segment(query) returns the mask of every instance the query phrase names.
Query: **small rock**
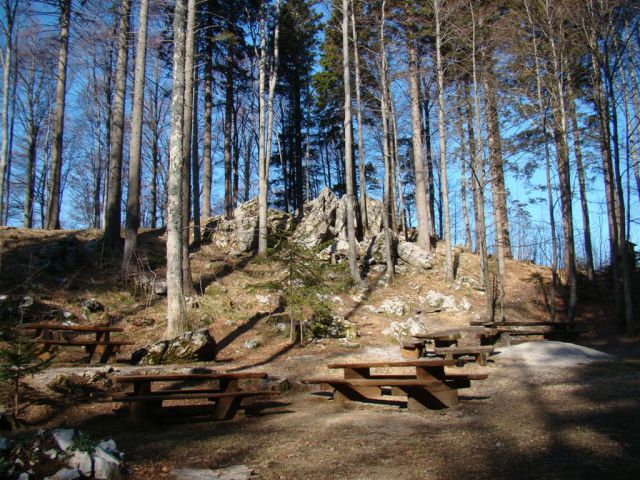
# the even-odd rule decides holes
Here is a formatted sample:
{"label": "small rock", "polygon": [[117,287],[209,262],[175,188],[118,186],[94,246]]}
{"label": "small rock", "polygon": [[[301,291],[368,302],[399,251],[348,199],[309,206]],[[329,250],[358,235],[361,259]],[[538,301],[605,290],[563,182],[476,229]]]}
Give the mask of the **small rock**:
{"label": "small rock", "polygon": [[50,459],[56,459],[58,455],[58,451],[54,449],[50,449],[43,452],[45,456],[46,456]]}
{"label": "small rock", "polygon": [[78,450],[74,450],[69,460],[68,465],[72,468],[79,470],[84,476],[90,476],[92,471],[92,461],[91,457],[88,453]]}
{"label": "small rock", "polygon": [[343,346],[350,348],[356,348],[360,347],[360,344],[351,341],[347,338],[340,338],[337,342]]}
{"label": "small rock", "polygon": [[384,300],[384,302],[376,309],[376,313],[386,313],[394,315],[401,316],[405,314],[408,310],[406,303],[396,297]]}
{"label": "small rock", "polygon": [[390,326],[382,331],[382,333],[391,337],[399,343],[403,340],[403,338],[426,332],[426,327],[424,323],[416,318],[411,317],[404,322],[391,322]]}
{"label": "small rock", "polygon": [[159,296],[163,296],[167,294],[167,284],[166,280],[161,279],[157,279],[154,283],[154,294]]}
{"label": "small rock", "polygon": [[98,443],[98,448],[100,448],[105,451],[113,455],[120,456],[122,453],[118,451],[116,442],[112,439],[102,441]]}
{"label": "small rock", "polygon": [[97,447],[94,451],[94,475],[97,480],[109,480],[117,478],[120,476],[120,472],[121,462],[116,456],[106,451],[103,448]]}
{"label": "small rock", "polygon": [[72,429],[55,429],[52,433],[54,440],[60,449],[61,450],[66,452],[69,448],[73,442],[75,435],[75,431]]}
{"label": "small rock", "polygon": [[216,351],[216,345],[215,341],[206,328],[204,329],[187,332],[173,339],[161,341],[137,350],[132,355],[132,362],[144,365],[155,365],[165,363],[178,363],[188,361],[211,361],[215,359]]}
{"label": "small rock", "polygon": [[104,310],[104,305],[103,305],[98,301],[94,298],[89,298],[81,303],[81,305],[82,309],[86,311],[86,312],[93,313]]}
{"label": "small rock", "polygon": [[248,349],[254,349],[258,348],[261,344],[261,343],[260,339],[254,338],[255,339],[251,339],[244,342],[244,347]]}
{"label": "small rock", "polygon": [[271,375],[268,377],[260,380],[259,385],[259,389],[262,390],[278,391],[283,392],[290,390],[291,386],[290,383],[286,377],[272,376]]}
{"label": "small rock", "polygon": [[427,303],[431,306],[441,308],[446,311],[458,311],[455,300],[452,296],[445,295],[439,292],[433,290],[429,290],[426,295],[426,297],[420,297],[419,299],[421,303]]}
{"label": "small rock", "polygon": [[63,311],[62,314],[62,315],[65,320],[69,320],[73,318],[74,316],[75,315],[71,312],[67,311]]}
{"label": "small rock", "polygon": [[3,437],[0,437],[0,452],[3,452],[11,449],[12,447],[12,442],[9,440]]}
{"label": "small rock", "polygon": [[271,303],[271,299],[269,295],[264,295],[256,294],[256,301],[261,304],[264,305],[270,304]]}
{"label": "small rock", "polygon": [[24,472],[19,475],[18,480],[29,480],[30,477],[28,473]]}
{"label": "small rock", "polygon": [[419,247],[415,243],[407,242],[398,242],[398,257],[408,264],[426,269],[431,269],[433,265],[433,257],[431,253]]}

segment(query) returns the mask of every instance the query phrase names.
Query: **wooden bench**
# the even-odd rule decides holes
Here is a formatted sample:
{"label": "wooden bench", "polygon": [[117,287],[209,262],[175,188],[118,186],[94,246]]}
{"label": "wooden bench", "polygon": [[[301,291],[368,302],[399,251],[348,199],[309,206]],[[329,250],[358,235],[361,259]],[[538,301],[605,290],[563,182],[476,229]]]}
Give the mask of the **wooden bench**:
{"label": "wooden bench", "polygon": [[[459,403],[458,388],[468,388],[471,380],[481,380],[488,377],[484,374],[453,374],[445,372],[445,367],[455,366],[456,362],[452,360],[435,359],[427,360],[350,363],[328,365],[328,369],[343,369],[343,378],[319,377],[305,379],[301,381],[306,384],[319,384],[322,390],[331,390],[335,399],[371,402],[405,402],[410,410],[441,409],[455,406]],[[372,374],[371,369],[388,368],[399,369],[410,368],[414,371],[409,374]]]}
{"label": "wooden bench", "polygon": [[[436,355],[447,354],[447,359],[454,359],[469,355],[473,356],[476,361],[482,365],[486,365],[487,356],[492,352],[492,347],[486,344],[492,343],[498,335],[497,329],[481,327],[467,327],[463,328],[446,330],[437,332],[430,332],[422,334],[415,334],[413,340],[405,340],[402,344],[402,355],[406,358],[419,358],[423,356],[427,353],[435,353]],[[427,344],[433,344],[431,352],[427,352]]]}
{"label": "wooden bench", "polygon": [[487,366],[488,358],[494,351],[494,346],[484,346],[478,345],[479,346],[447,347],[437,347],[432,350],[432,352],[428,352],[442,357],[448,360],[453,360],[468,356],[472,356],[477,363],[482,366]]}
{"label": "wooden bench", "polygon": [[[111,340],[111,333],[120,333],[125,332],[123,328],[104,325],[69,325],[34,323],[26,323],[18,327],[22,329],[35,331],[35,342],[43,346],[41,355],[50,355],[54,346],[83,346],[88,356],[88,361],[92,362],[96,356],[99,363],[107,363],[113,356],[119,352],[122,346],[135,344],[134,342],[119,340]],[[82,336],[94,334],[92,339],[76,338]],[[73,334],[74,338],[65,338],[64,333]]]}
{"label": "wooden bench", "polygon": [[[234,417],[241,406],[242,399],[246,397],[279,395],[281,392],[266,390],[243,390],[239,388],[239,381],[245,379],[260,379],[268,377],[266,373],[257,372],[219,373],[207,373],[156,375],[131,375],[114,377],[115,384],[126,385],[131,384],[134,388],[129,391],[122,391],[110,392],[105,396],[115,402],[129,403],[130,415],[136,420],[146,420],[150,414],[157,412],[162,408],[163,401],[192,400],[207,400],[215,402],[213,418],[217,420],[230,419]],[[160,383],[173,383],[168,387],[153,390],[152,385]],[[192,388],[194,383],[198,384],[196,388]],[[213,381],[217,385],[210,385]],[[200,388],[204,382],[204,388]]]}

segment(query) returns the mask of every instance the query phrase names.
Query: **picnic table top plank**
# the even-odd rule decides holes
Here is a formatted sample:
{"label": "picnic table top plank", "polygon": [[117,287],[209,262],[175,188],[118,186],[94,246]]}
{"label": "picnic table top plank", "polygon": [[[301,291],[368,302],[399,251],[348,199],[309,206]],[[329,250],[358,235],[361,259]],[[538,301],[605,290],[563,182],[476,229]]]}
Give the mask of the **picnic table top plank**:
{"label": "picnic table top plank", "polygon": [[189,393],[187,389],[181,393],[165,395],[159,394],[134,395],[123,397],[120,396],[112,397],[112,401],[123,402],[149,401],[168,400],[208,399],[235,397],[242,397],[266,395],[279,395],[283,392],[269,390],[257,391],[238,391],[232,392],[206,393]]}
{"label": "picnic table top plank", "polygon": [[250,379],[267,378],[268,374],[261,372],[222,372],[218,373],[205,373],[183,374],[172,374],[160,375],[148,374],[116,376],[113,380],[117,383],[161,382],[193,380],[205,380],[228,379]]}
{"label": "picnic table top plank", "polygon": [[496,335],[498,332],[496,328],[478,327],[471,326],[473,327],[464,327],[456,329],[451,329],[440,331],[413,334],[412,337],[419,339],[433,339],[445,341],[453,341],[461,339],[464,336],[471,336],[488,337]]}
{"label": "picnic table top plank", "polygon": [[455,366],[456,362],[452,360],[434,359],[429,359],[425,360],[392,361],[379,361],[350,363],[336,363],[327,365],[328,368],[333,369],[353,369],[376,368],[412,367],[418,367],[423,368],[434,367]]}
{"label": "picnic table top plank", "polygon": [[64,345],[83,346],[90,345],[109,346],[134,345],[135,342],[128,341],[112,340],[108,341],[82,340],[69,340],[47,339],[37,339],[35,343],[54,345]]}
{"label": "picnic table top plank", "polygon": [[47,330],[57,330],[72,331],[93,333],[100,332],[124,332],[124,328],[120,327],[114,327],[107,325],[67,325],[55,324],[33,323],[26,323],[19,326],[22,329],[31,329],[36,330],[40,329]]}

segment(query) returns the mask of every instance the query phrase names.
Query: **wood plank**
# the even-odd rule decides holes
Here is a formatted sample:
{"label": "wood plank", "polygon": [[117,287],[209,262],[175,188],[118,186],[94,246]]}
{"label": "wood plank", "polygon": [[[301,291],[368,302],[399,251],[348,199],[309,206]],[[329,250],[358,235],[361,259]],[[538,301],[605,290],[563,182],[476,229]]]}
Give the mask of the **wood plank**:
{"label": "wood plank", "polygon": [[18,328],[36,330],[53,330],[74,331],[86,333],[105,332],[124,332],[124,328],[120,327],[112,327],[108,325],[69,325],[51,324],[29,323],[24,323],[26,324],[19,325]]}
{"label": "wood plank", "polygon": [[118,341],[112,340],[108,341],[82,340],[73,340],[51,339],[36,339],[35,342],[39,344],[50,345],[60,345],[83,346],[111,346],[134,345],[136,342],[126,341]]}
{"label": "wood plank", "polygon": [[181,374],[176,374],[156,375],[152,374],[142,375],[135,375],[117,376],[112,379],[117,383],[157,382],[185,381],[187,380],[228,379],[232,379],[267,378],[268,374],[261,372],[211,372],[213,373]]}
{"label": "wood plank", "polygon": [[185,389],[182,393],[163,395],[150,394],[134,395],[126,397],[111,397],[114,402],[152,402],[166,400],[208,399],[217,399],[229,397],[240,397],[278,395],[282,394],[282,392],[276,391],[239,391],[233,392],[205,393],[190,393]]}
{"label": "wood plank", "polygon": [[309,384],[320,384],[324,383],[332,385],[342,385],[346,384],[356,386],[370,387],[377,386],[386,386],[388,387],[397,386],[434,387],[442,384],[442,382],[437,380],[423,380],[416,378],[407,379],[387,378],[354,379],[336,378],[328,378],[321,377],[317,378],[302,379],[302,383]]}
{"label": "wood plank", "polygon": [[362,368],[384,368],[407,367],[430,367],[453,366],[457,365],[455,361],[451,361],[439,359],[427,359],[423,360],[390,361],[379,362],[375,361],[370,362],[350,363],[339,363],[327,365],[327,368],[334,369],[340,369],[349,368],[353,369]]}

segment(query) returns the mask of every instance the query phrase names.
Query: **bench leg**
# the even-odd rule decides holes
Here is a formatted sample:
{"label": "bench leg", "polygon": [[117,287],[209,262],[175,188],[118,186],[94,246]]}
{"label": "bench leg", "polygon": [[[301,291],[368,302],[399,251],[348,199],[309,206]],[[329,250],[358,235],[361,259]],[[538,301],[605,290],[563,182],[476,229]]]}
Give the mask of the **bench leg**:
{"label": "bench leg", "polygon": [[[241,398],[233,396],[217,398],[213,416],[215,420],[231,419],[234,417],[241,404]],[[221,392],[235,392],[239,391],[237,379],[220,379],[220,388]]]}
{"label": "bench leg", "polygon": [[459,401],[458,393],[455,388],[444,388],[428,389],[416,387],[403,388],[408,397],[407,406],[410,411],[419,411],[449,408],[458,405]]}
{"label": "bench leg", "polygon": [[119,346],[115,345],[106,345],[102,346],[99,346],[103,348],[101,349],[99,363],[108,363],[112,356],[119,350]]}
{"label": "bench leg", "polygon": [[488,355],[486,352],[482,352],[476,355],[476,361],[478,365],[483,366],[487,366],[488,359]]}

